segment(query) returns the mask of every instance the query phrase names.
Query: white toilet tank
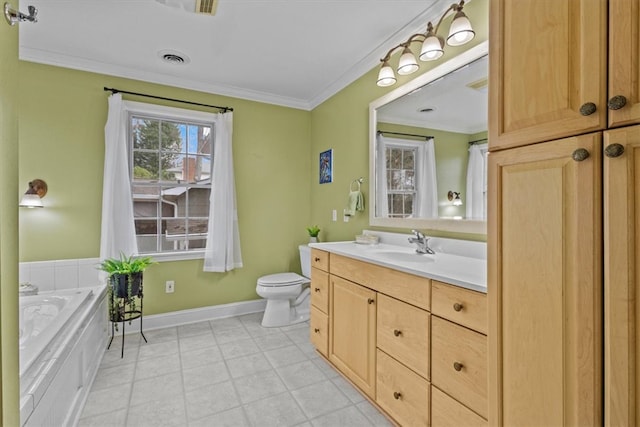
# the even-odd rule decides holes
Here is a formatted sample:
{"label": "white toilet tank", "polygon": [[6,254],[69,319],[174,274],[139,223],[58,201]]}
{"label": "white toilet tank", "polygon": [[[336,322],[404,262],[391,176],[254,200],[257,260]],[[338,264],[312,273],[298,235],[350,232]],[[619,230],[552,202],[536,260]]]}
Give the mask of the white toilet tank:
{"label": "white toilet tank", "polygon": [[311,276],[311,248],[307,245],[300,245],[299,247],[302,275],[308,278],[312,277]]}

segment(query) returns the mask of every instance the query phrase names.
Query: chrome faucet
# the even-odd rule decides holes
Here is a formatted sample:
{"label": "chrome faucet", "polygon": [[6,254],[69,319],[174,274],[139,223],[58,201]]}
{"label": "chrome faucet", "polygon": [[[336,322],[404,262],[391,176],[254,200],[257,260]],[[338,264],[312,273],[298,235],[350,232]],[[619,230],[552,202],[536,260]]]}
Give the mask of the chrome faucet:
{"label": "chrome faucet", "polygon": [[416,252],[422,254],[435,254],[435,251],[428,246],[429,238],[425,238],[424,234],[417,230],[412,230],[412,233],[416,236],[408,238],[409,243],[414,243],[417,245]]}

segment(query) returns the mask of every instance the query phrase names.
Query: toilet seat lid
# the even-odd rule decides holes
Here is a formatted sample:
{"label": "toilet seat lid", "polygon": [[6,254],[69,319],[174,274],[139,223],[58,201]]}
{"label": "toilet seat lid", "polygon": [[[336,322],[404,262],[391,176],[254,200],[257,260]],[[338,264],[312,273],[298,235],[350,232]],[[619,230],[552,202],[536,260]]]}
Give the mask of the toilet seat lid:
{"label": "toilet seat lid", "polygon": [[289,272],[287,273],[280,273],[264,276],[258,279],[258,283],[263,286],[283,286],[300,284],[306,282],[308,279],[295,273]]}

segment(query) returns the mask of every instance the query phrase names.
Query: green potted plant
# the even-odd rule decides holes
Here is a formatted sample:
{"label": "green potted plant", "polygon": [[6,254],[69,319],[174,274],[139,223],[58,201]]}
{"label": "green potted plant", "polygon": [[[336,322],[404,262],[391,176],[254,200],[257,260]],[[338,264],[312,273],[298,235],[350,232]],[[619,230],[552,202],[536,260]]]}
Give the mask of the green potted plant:
{"label": "green potted plant", "polygon": [[[127,256],[121,253],[119,258],[107,258],[100,264],[99,269],[108,273],[108,288],[109,314],[110,320],[115,322],[124,320],[125,310],[125,305],[129,306],[127,311],[132,312],[136,312],[136,302],[134,297],[142,297],[142,290],[143,272],[149,265],[157,263],[150,256],[142,257]],[[121,300],[123,304],[119,304]]]}
{"label": "green potted plant", "polygon": [[319,225],[313,225],[315,226],[308,227],[306,228],[308,233],[310,237],[310,242],[313,243],[317,242],[319,233],[321,231],[318,226]]}

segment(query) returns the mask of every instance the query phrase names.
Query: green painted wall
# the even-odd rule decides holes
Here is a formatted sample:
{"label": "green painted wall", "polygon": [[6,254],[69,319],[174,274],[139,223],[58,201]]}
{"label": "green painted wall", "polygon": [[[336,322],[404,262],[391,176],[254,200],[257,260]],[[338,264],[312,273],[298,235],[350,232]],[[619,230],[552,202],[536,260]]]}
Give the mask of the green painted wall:
{"label": "green painted wall", "polygon": [[0,97],[0,425],[9,426],[19,425],[19,392],[18,311],[18,196],[18,88],[17,83],[20,77],[18,70],[18,26],[11,27],[3,22],[0,26]]}
{"label": "green painted wall", "polygon": [[[318,224],[322,230],[320,237],[324,240],[351,240],[365,228],[399,232],[408,230],[369,227],[369,142],[368,130],[369,118],[369,103],[454,56],[488,39],[488,0],[473,0],[465,5],[465,12],[472,22],[476,35],[472,42],[457,48],[445,46],[445,54],[440,60],[429,63],[420,62],[421,68],[417,73],[409,76],[399,76],[396,85],[386,88],[381,88],[376,85],[377,74],[380,68],[375,68],[314,109],[311,116],[311,153],[312,165],[311,188],[311,222]],[[366,179],[363,186],[366,208],[365,212],[360,212],[347,223],[342,222],[340,214],[337,222],[331,222],[331,209],[338,209],[339,214],[346,205],[350,181],[362,176]],[[334,179],[331,184],[318,184],[318,154],[328,148],[333,148]],[[487,240],[485,235],[458,233],[449,233],[432,230],[427,230],[431,235],[478,240]],[[448,28],[452,15],[442,23],[442,29]],[[391,61],[393,67],[397,62],[397,54]],[[415,50],[419,48],[419,44],[415,42],[411,47]]]}
{"label": "green painted wall", "polygon": [[[244,267],[227,274],[202,272],[202,260],[167,262],[150,267],[145,275],[145,314],[153,314],[259,298],[255,293],[256,279],[265,274],[286,271],[300,271],[297,245],[309,241],[305,228],[310,222],[310,194],[308,180],[310,166],[310,112],[96,74],[25,62],[20,62],[20,161],[19,182],[25,192],[29,180],[40,177],[48,182],[49,192],[43,200],[46,208],[36,210],[20,209],[20,261],[99,257],[104,146],[104,127],[107,115],[107,92],[102,91],[104,86],[234,108],[234,162],[241,242]],[[175,294],[164,294],[165,280],[176,280]],[[163,102],[180,108],[185,105]],[[144,98],[135,98],[140,101],[152,102]]]}

